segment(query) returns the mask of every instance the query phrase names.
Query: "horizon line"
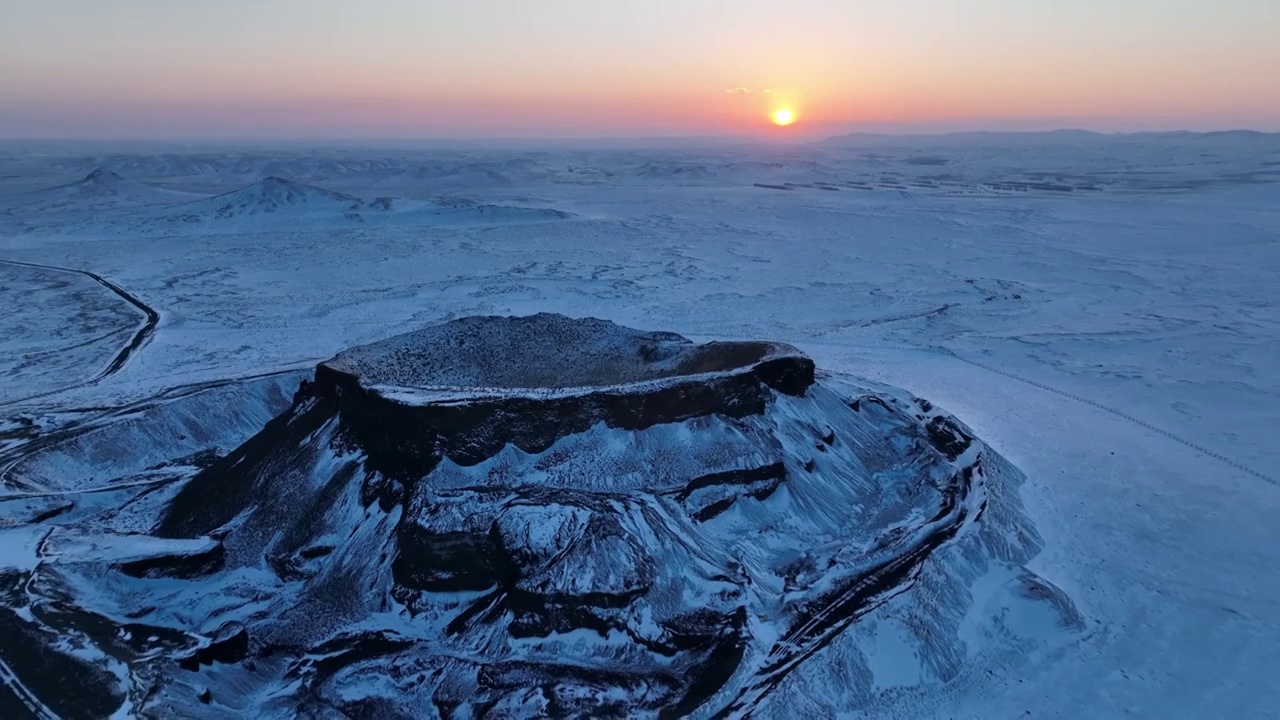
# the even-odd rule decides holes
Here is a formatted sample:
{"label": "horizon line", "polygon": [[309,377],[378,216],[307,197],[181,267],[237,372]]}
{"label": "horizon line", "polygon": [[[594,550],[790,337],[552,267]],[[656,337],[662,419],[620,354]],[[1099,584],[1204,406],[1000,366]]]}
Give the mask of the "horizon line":
{"label": "horizon line", "polygon": [[282,143],[295,145],[313,143],[327,144],[340,143],[439,143],[456,144],[475,143],[486,144],[523,142],[557,144],[580,142],[599,143],[676,142],[707,142],[769,144],[809,144],[847,137],[922,138],[941,138],[953,136],[991,135],[1031,136],[1040,135],[1083,134],[1106,137],[1166,135],[1187,135],[1210,136],[1237,134],[1260,135],[1280,135],[1280,130],[1264,130],[1248,127],[1237,127],[1219,130],[1159,129],[1114,131],[1089,129],[1084,127],[1058,127],[1042,130],[1008,129],[916,130],[856,129],[830,134],[817,133],[801,136],[794,134],[788,136],[700,134],[662,135],[592,135],[570,136],[547,135],[507,136],[341,136],[296,137],[264,135],[228,136],[160,136],[148,137],[126,136],[66,136],[0,136],[0,143],[73,144],[89,143],[110,144],[157,143],[188,144]]}

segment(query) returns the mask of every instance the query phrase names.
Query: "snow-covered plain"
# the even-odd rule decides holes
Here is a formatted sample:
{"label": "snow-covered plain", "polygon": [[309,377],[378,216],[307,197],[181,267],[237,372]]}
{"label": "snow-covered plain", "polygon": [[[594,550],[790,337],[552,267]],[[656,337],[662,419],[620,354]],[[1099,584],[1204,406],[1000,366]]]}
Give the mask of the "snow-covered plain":
{"label": "snow-covered plain", "polygon": [[[464,315],[556,312],[710,339],[763,339],[789,342],[813,357],[820,368],[899,386],[952,412],[1026,475],[1021,501],[1045,545],[1028,567],[1071,597],[1087,628],[1058,642],[1027,643],[1025,653],[972,654],[944,683],[903,639],[910,613],[888,603],[806,661],[818,669],[778,686],[768,710],[827,715],[1263,717],[1280,708],[1280,535],[1273,521],[1280,509],[1280,137],[1247,133],[1114,136],[1057,133],[926,138],[849,137],[812,145],[599,149],[112,150],[26,145],[0,148],[0,261],[0,332],[0,480],[14,497],[0,502],[0,527],[43,515],[49,481],[9,471],[26,447],[72,423],[114,423],[104,412],[193,385],[310,366],[348,347]],[[1007,647],[1039,634],[1016,598],[988,592],[984,617],[1009,617]],[[860,647],[875,675],[838,684],[842,641]],[[65,270],[90,271],[158,312],[158,326],[118,362],[148,323],[147,314],[94,279]],[[251,433],[269,413],[257,405],[241,425]]]}

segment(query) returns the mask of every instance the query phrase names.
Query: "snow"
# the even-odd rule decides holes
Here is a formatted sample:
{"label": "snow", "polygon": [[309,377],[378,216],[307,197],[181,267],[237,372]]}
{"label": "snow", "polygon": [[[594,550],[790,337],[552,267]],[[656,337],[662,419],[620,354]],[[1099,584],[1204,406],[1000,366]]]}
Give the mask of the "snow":
{"label": "snow", "polygon": [[35,569],[40,560],[39,547],[50,532],[46,528],[35,526],[20,526],[18,527],[0,527],[0,568],[8,571],[29,572]]}
{"label": "snow", "polygon": [[162,539],[140,534],[111,534],[99,535],[69,530],[52,534],[42,542],[42,556],[53,562],[69,562],[106,560],[115,563],[121,563],[167,555],[183,555],[207,552],[217,547],[217,543],[209,538],[184,540]]}
{"label": "snow", "polygon": [[[0,258],[98,272],[161,312],[155,337],[116,372],[89,386],[138,324],[138,312],[87,279],[10,265],[0,266],[6,312],[0,322],[0,402],[69,387],[46,397],[4,405],[0,434],[31,421],[42,433],[188,385],[309,365],[349,348],[464,315],[560,312],[706,340],[751,338],[792,343],[830,372],[847,372],[908,390],[955,414],[1029,478],[1017,491],[1044,544],[1028,567],[1075,602],[1085,631],[1069,633],[1044,603],[1027,603],[1013,571],[994,568],[970,581],[971,608],[954,622],[970,648],[958,676],[940,680],[908,637],[909,611],[890,601],[809,660],[816,678],[846,678],[847,696],[830,683],[796,681],[776,692],[774,707],[797,711],[1002,717],[1059,713],[1099,716],[1262,716],[1280,704],[1271,668],[1280,653],[1280,550],[1274,526],[1280,499],[1280,201],[1280,140],[1273,136],[1058,134],[846,139],[814,146],[599,150],[370,151],[348,150],[102,154],[19,148],[0,155]],[[275,174],[321,190],[303,211],[247,212],[220,219],[212,196],[239,191]],[[125,194],[126,202],[51,191],[106,166],[128,182],[175,196]],[[97,459],[64,459],[33,481],[59,489],[85,487]],[[202,446],[233,447],[279,400],[263,401]],[[9,563],[31,570],[30,535],[0,537]],[[867,657],[873,677],[841,676],[840,653]],[[118,459],[94,481],[110,481],[147,469]],[[201,222],[174,221],[195,198]],[[25,476],[0,468],[9,491]],[[395,197],[390,210],[371,207],[378,197]],[[797,503],[784,488],[770,502]],[[0,501],[0,526],[14,504]],[[865,690],[876,702],[850,705]]]}
{"label": "snow", "polygon": [[10,404],[23,398],[58,389],[74,379],[88,380],[108,364],[138,325],[137,313],[107,289],[87,276],[58,269],[47,269],[0,262],[0,306],[7,308],[36,307],[61,309],[48,323],[30,313],[8,311],[0,315],[0,337],[4,338],[5,353],[0,358],[0,404]]}
{"label": "snow", "polygon": [[175,207],[172,211],[185,221],[219,219],[275,213],[324,212],[340,213],[358,209],[362,202],[355,197],[291,181],[274,176],[270,176],[247,187],[207,199],[198,200]]}
{"label": "snow", "polygon": [[789,348],[764,344],[741,345],[719,344],[700,346],[672,334],[639,332],[594,318],[578,319],[543,313],[520,318],[468,317],[344,351],[325,363],[326,367],[359,378],[363,386],[422,388],[475,388],[478,392],[491,394],[505,389],[562,391],[624,386],[675,378],[689,378],[736,370],[746,371],[758,362],[796,352]]}
{"label": "snow", "polygon": [[107,168],[101,167],[75,182],[13,196],[15,210],[24,213],[98,211],[140,206],[173,204],[195,196],[129,180]]}

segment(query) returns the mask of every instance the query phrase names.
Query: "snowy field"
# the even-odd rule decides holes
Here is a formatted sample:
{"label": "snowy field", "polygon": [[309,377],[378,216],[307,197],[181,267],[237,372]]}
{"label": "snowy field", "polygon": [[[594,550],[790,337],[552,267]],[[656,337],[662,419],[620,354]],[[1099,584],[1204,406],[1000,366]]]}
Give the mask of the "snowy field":
{"label": "snowy field", "polygon": [[[466,315],[554,312],[710,339],[763,339],[792,343],[826,369],[905,388],[954,414],[1026,475],[1022,503],[1046,544],[1030,568],[1068,593],[1088,627],[1069,642],[1032,647],[1025,656],[971,657],[958,677],[931,683],[923,658],[903,659],[889,631],[875,637],[875,706],[842,706],[840,691],[791,690],[818,717],[841,711],[877,716],[1042,717],[1265,717],[1280,709],[1280,531],[1280,205],[1280,136],[1245,133],[1108,136],[1068,133],[908,138],[853,136],[809,145],[478,149],[329,148],[288,150],[89,148],[29,144],[0,147],[0,445],[11,459],[27,444],[98,411],[151,398],[181,386],[308,367],[350,346]],[[21,479],[4,477],[6,493],[22,490]]]}

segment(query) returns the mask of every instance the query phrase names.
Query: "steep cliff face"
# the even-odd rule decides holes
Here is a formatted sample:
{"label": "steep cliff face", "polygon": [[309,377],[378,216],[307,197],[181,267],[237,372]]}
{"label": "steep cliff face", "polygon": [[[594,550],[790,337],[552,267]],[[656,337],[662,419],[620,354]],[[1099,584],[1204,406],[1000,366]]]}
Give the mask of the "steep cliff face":
{"label": "steep cliff face", "polygon": [[[137,654],[130,664],[142,707],[158,713],[299,713],[328,707],[356,717],[750,714],[851,624],[889,602],[908,603],[918,581],[947,588],[951,601],[920,634],[921,651],[948,658],[965,652],[955,618],[970,612],[966,588],[991,565],[1018,567],[1038,551],[1037,535],[1019,510],[1013,489],[1020,476],[953,418],[907,395],[854,382],[815,378],[813,363],[791,346],[768,343],[692,343],[676,335],[634,331],[601,321],[542,315],[525,318],[469,318],[348,351],[320,365],[289,407],[252,438],[196,475],[162,508],[149,546],[90,579],[86,565],[72,565],[64,582],[95,584],[101,614],[173,629],[184,638]],[[1078,624],[1069,600],[1046,584],[1061,626]]]}
{"label": "steep cliff face", "polygon": [[752,342],[695,344],[672,334],[638,332],[595,319],[573,320],[546,314],[521,318],[469,318],[345,352],[317,367],[315,394],[337,397],[344,429],[367,454],[370,466],[391,477],[405,481],[429,473],[445,456],[465,465],[482,462],[509,444],[527,453],[541,453],[559,440],[598,425],[632,431],[716,414],[736,418],[763,413],[772,391],[801,396],[814,380],[813,361],[787,345]]}

